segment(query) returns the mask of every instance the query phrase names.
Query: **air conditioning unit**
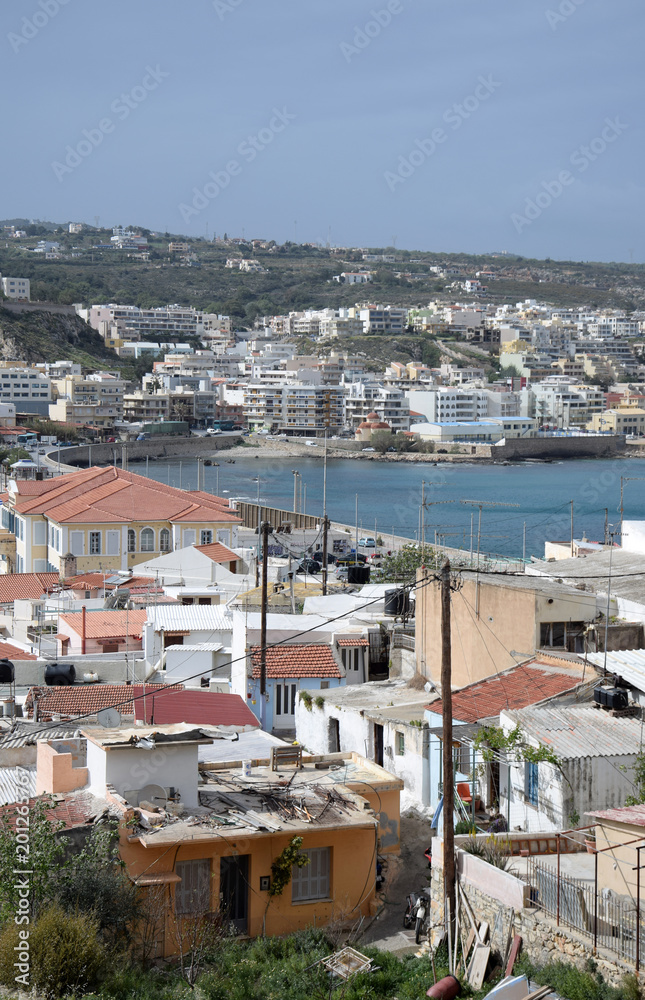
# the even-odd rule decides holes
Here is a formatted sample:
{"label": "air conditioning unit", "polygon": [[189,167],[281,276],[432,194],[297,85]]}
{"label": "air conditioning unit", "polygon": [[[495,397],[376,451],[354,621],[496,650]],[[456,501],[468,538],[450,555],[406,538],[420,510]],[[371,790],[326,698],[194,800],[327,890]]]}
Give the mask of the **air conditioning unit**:
{"label": "air conditioning unit", "polygon": [[393,756],[393,750],[391,746],[386,746],[384,749],[385,756],[392,758]]}

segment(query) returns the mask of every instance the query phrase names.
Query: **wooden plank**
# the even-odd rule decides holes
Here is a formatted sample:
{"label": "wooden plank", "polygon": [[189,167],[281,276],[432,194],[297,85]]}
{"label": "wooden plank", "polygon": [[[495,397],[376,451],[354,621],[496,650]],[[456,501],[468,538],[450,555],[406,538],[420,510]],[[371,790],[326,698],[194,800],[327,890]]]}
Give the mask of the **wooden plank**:
{"label": "wooden plank", "polygon": [[476,943],[472,958],[468,972],[468,981],[472,988],[476,991],[482,987],[488,964],[491,950],[489,946],[478,943]]}
{"label": "wooden plank", "polygon": [[487,921],[482,921],[479,926],[478,934],[479,940],[482,944],[485,944],[488,937],[490,926]]}
{"label": "wooden plank", "polygon": [[512,975],[512,970],[520,950],[522,942],[521,936],[516,934],[513,939],[505,972],[506,977]]}

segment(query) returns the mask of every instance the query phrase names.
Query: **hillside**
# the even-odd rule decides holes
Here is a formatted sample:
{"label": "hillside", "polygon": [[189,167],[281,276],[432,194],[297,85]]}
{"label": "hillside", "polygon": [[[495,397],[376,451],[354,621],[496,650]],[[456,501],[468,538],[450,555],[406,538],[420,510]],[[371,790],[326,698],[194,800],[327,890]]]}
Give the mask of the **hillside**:
{"label": "hillside", "polygon": [[106,348],[98,334],[75,314],[50,312],[38,310],[17,312],[9,308],[0,307],[0,357],[4,360],[14,360],[30,364],[38,362],[51,362],[64,359],[79,363],[88,369],[123,367],[123,363],[112,350]]}
{"label": "hillside", "polygon": [[[483,298],[498,304],[531,298],[557,305],[623,308],[629,310],[645,308],[645,266],[638,264],[530,260],[505,254],[468,255],[380,248],[335,248],[297,243],[255,245],[229,240],[194,239],[132,227],[148,238],[149,260],[110,248],[111,230],[85,227],[81,234],[72,234],[50,222],[26,226],[28,237],[6,240],[0,251],[0,272],[31,278],[32,298],[66,304],[116,302],[147,307],[176,303],[232,315],[239,330],[251,326],[256,317],[299,309],[349,305],[364,299],[409,307],[427,304],[430,299],[465,300],[470,296],[452,282],[474,277],[479,270],[492,273],[483,279],[488,288]],[[361,287],[338,284],[331,279],[341,271],[372,270],[374,281]],[[59,241],[61,257],[49,260],[30,252],[42,237]],[[225,266],[229,259],[253,258],[264,268],[262,273],[247,273]],[[170,240],[189,242],[189,258],[169,252]],[[395,262],[365,262],[362,256],[366,253],[394,256]],[[444,279],[430,270],[438,265],[456,270]]]}

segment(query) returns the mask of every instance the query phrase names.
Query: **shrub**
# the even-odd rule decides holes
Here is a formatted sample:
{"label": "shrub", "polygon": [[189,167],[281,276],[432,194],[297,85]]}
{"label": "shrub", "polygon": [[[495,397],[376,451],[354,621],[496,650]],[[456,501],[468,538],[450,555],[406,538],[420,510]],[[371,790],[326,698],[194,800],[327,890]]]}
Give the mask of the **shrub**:
{"label": "shrub", "polygon": [[321,709],[324,707],[325,701],[324,697],[320,695],[318,695],[314,700],[314,702],[317,708]]}
{"label": "shrub", "polygon": [[304,704],[307,710],[311,712],[312,708],[313,700],[311,694],[307,691],[301,691],[299,694],[300,699]]}
{"label": "shrub", "polygon": [[[56,998],[91,989],[97,984],[105,966],[106,952],[98,936],[99,922],[90,916],[65,913],[58,905],[47,908],[30,928],[28,985],[48,996]],[[10,923],[0,937],[0,979],[5,985],[15,987],[16,970],[14,966],[20,928]]]}

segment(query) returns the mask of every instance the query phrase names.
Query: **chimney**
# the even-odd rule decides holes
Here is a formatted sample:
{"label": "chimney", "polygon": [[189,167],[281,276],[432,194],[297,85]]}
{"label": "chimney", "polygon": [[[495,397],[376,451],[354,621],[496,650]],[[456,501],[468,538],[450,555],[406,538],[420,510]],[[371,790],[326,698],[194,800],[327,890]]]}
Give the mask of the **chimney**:
{"label": "chimney", "polygon": [[81,611],[81,655],[84,655],[86,651],[86,607],[87,606],[83,605]]}

